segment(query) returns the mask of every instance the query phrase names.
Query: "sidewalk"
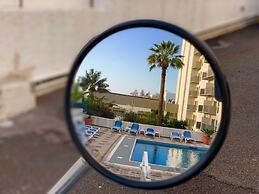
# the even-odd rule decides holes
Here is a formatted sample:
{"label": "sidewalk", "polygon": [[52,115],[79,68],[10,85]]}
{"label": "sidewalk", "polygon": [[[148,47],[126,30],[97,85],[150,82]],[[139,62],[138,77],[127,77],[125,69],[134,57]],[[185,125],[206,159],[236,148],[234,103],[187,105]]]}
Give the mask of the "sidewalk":
{"label": "sidewalk", "polygon": [[[218,193],[231,193],[235,194],[254,193],[259,193],[259,154],[258,150],[259,144],[259,107],[258,103],[259,95],[258,89],[259,85],[259,25],[257,25],[214,39],[208,41],[209,45],[213,48],[215,52],[222,64],[222,69],[228,79],[232,97],[232,118],[227,138],[223,147],[217,157],[205,171],[189,181],[181,185],[168,189],[162,191],[162,193]],[[63,103],[64,90],[59,90],[41,98],[37,101],[39,105],[35,110],[20,116],[14,119],[14,126],[9,129],[1,129],[0,138],[0,193],[45,193],[66,171],[77,159],[79,155],[73,145],[68,134],[64,120]],[[93,170],[90,170],[86,176],[80,180],[80,181],[70,193],[161,193],[161,191],[143,191],[125,187],[117,184],[105,178]]]}

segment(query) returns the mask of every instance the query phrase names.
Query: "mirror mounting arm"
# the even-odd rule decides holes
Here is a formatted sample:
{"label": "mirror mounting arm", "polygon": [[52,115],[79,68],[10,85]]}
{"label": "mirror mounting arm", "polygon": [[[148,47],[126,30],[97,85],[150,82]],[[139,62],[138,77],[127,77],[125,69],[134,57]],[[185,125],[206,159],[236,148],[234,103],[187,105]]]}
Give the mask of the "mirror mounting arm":
{"label": "mirror mounting arm", "polygon": [[48,192],[48,194],[56,194],[67,193],[77,182],[82,176],[86,173],[90,166],[88,164],[85,160],[84,158],[80,157],[73,165],[63,176]]}

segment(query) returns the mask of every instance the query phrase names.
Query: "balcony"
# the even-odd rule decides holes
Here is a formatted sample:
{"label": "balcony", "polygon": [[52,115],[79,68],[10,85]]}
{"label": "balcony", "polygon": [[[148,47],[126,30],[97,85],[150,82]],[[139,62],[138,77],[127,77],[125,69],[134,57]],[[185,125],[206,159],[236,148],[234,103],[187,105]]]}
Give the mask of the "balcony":
{"label": "balcony", "polygon": [[192,119],[187,119],[188,126],[190,127],[194,126],[196,121]]}
{"label": "balcony", "polygon": [[208,68],[208,70],[202,73],[202,79],[205,80],[213,80],[214,78],[214,74],[211,68]]}
{"label": "balcony", "polygon": [[207,124],[203,123],[201,125],[202,130],[203,129],[211,129],[212,130],[213,128],[213,131],[215,127],[212,125]]}
{"label": "balcony", "polygon": [[197,90],[190,90],[189,92],[189,96],[195,98],[197,97]]}
{"label": "balcony", "polygon": [[206,87],[205,91],[205,95],[208,96],[214,96],[214,87]]}
{"label": "balcony", "polygon": [[212,115],[216,115],[216,108],[217,108],[215,103],[213,102],[215,101],[211,101],[205,100],[204,102],[203,111],[204,113]]}
{"label": "balcony", "polygon": [[201,122],[202,123],[208,125],[210,125],[210,119],[205,117],[202,117]]}
{"label": "balcony", "polygon": [[205,88],[201,89],[200,90],[200,95],[203,96],[214,96],[214,84],[208,83],[210,84],[207,83]]}
{"label": "balcony", "polygon": [[197,108],[197,106],[193,104],[188,104],[187,106],[187,110],[193,112],[195,112]]}
{"label": "balcony", "polygon": [[192,68],[198,70],[201,68],[201,63],[197,61],[198,62],[194,62]]}
{"label": "balcony", "polygon": [[203,113],[209,114],[212,115],[216,115],[216,107],[212,106],[210,106],[204,105],[203,108]]}
{"label": "balcony", "polygon": [[195,75],[193,76],[191,76],[191,83],[196,84],[200,83],[199,82],[199,77]]}

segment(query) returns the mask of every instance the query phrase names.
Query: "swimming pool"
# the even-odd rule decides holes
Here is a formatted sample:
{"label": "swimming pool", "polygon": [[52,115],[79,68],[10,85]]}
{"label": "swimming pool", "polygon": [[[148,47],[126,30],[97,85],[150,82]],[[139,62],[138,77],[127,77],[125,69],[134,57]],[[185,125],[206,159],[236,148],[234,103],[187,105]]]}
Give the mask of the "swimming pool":
{"label": "swimming pool", "polygon": [[172,144],[160,142],[149,141],[145,140],[137,139],[131,156],[131,161],[140,162],[142,161],[142,158],[144,151],[148,151],[148,162],[151,164],[160,165],[175,168],[185,169],[190,167],[199,161],[206,153],[208,149],[206,148],[195,147],[186,145],[182,145]]}

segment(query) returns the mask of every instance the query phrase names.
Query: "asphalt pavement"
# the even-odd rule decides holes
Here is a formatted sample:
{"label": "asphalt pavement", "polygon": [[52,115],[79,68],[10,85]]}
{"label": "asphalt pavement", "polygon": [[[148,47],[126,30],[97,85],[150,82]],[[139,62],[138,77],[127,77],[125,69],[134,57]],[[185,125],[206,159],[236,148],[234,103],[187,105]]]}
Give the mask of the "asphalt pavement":
{"label": "asphalt pavement", "polygon": [[[133,189],[118,184],[108,179],[91,169],[88,172],[71,191],[71,193],[174,193],[231,193],[236,194],[259,193],[259,115],[259,30],[259,25],[254,25],[244,29],[212,39],[207,41],[215,52],[221,63],[221,67],[229,83],[231,93],[232,107],[232,117],[228,135],[224,144],[220,152],[209,166],[201,173],[184,184],[169,189],[150,191]],[[38,99],[38,107],[34,110],[12,119],[14,123],[13,127],[6,129],[0,129],[0,193],[10,194],[23,193],[45,193],[66,171],[77,159],[79,155],[72,143],[68,134],[64,119],[63,100],[64,90],[62,89],[42,97]]]}

